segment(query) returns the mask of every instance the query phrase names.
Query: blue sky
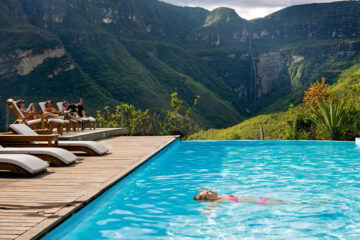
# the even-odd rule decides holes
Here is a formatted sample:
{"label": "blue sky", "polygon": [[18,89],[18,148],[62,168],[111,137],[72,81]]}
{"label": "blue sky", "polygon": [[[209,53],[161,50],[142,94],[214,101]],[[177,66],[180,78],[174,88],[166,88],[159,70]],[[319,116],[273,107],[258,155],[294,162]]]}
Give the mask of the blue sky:
{"label": "blue sky", "polygon": [[211,10],[218,7],[229,7],[235,9],[240,16],[248,20],[260,17],[263,17],[271,13],[286,7],[294,5],[310,3],[318,3],[333,2],[330,0],[160,0],[162,1],[182,6],[191,6],[202,7]]}

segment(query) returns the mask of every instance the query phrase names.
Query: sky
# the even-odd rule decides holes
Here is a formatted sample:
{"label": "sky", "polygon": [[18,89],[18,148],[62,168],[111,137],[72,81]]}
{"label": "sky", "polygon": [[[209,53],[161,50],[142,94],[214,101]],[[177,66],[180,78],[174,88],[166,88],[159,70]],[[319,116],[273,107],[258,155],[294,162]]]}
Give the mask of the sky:
{"label": "sky", "polygon": [[330,0],[160,0],[162,1],[177,5],[184,6],[200,7],[212,10],[218,7],[229,7],[235,9],[239,15],[243,18],[250,20],[256,18],[262,17],[286,7],[294,5],[312,3],[317,3],[334,2]]}

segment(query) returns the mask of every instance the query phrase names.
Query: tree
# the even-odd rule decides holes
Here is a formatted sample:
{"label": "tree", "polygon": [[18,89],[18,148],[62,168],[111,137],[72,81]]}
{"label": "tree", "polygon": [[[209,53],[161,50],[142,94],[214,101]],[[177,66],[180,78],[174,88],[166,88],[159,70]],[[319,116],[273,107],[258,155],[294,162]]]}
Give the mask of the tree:
{"label": "tree", "polygon": [[[175,92],[170,95],[171,99],[171,104],[172,110],[165,113],[165,117],[161,123],[162,134],[167,135],[179,135],[183,137],[188,136],[192,134],[201,130],[199,123],[192,118],[192,109],[184,106],[184,102],[180,97],[179,99],[178,93]],[[194,106],[196,105],[199,97],[194,100]]]}
{"label": "tree", "polygon": [[318,107],[319,104],[324,100],[326,100],[331,97],[331,94],[328,86],[330,86],[324,82],[326,82],[326,78],[322,77],[319,82],[317,82],[311,85],[309,89],[306,91],[305,92],[304,102],[306,106],[314,107]]}

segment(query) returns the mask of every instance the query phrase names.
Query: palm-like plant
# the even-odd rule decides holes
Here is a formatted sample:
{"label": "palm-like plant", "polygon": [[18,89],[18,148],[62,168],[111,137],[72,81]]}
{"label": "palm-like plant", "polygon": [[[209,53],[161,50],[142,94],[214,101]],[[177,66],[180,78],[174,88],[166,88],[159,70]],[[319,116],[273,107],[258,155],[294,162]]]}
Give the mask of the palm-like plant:
{"label": "palm-like plant", "polygon": [[343,101],[332,98],[328,98],[330,99],[320,101],[317,106],[308,105],[308,111],[302,113],[307,117],[315,123],[319,127],[323,129],[328,135],[331,140],[340,140],[342,136],[342,132],[345,127],[347,117],[348,118],[350,111],[350,105],[348,101]]}

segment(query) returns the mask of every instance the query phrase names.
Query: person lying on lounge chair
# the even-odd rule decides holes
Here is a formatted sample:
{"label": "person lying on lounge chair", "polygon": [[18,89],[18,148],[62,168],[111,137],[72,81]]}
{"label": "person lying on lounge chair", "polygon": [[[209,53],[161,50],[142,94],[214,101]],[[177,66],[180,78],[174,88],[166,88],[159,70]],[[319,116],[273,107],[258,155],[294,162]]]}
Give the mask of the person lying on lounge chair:
{"label": "person lying on lounge chair", "polygon": [[55,118],[60,118],[60,113],[52,106],[52,102],[53,101],[49,100],[45,102],[45,105],[44,114],[46,117]]}
{"label": "person lying on lounge chair", "polygon": [[96,119],[90,116],[87,116],[85,111],[84,108],[84,102],[83,98],[80,98],[80,102],[76,104],[77,110],[79,117],[80,117],[84,120],[89,121],[94,129],[95,129],[96,125]]}
{"label": "person lying on lounge chair", "polygon": [[30,104],[26,110],[25,107],[24,100],[21,99],[16,102],[16,104],[17,106],[26,118],[28,120],[34,120],[36,119],[36,115],[31,114],[29,113],[35,112],[35,107],[33,103]]}
{"label": "person lying on lounge chair", "polygon": [[65,114],[68,113],[68,117],[71,119],[78,121],[81,121],[81,119],[78,114],[77,112],[77,108],[75,104],[69,104],[67,100],[64,100],[62,104],[63,105],[63,109],[62,109],[61,113]]}

